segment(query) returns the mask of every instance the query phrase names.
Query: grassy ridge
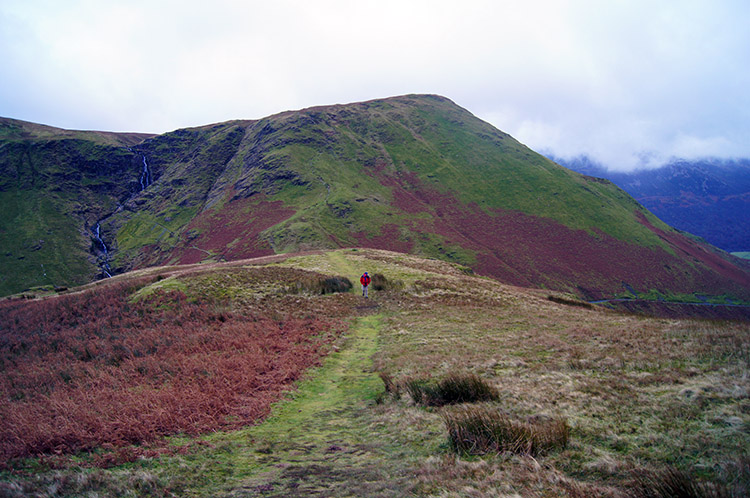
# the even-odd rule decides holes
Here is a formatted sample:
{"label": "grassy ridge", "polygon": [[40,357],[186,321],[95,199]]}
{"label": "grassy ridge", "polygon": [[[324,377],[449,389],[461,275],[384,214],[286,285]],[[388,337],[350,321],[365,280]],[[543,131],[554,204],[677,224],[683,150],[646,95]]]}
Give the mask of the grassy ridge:
{"label": "grassy ridge", "polygon": [[141,133],[116,133],[96,131],[67,130],[24,121],[0,117],[0,140],[6,141],[19,141],[32,139],[49,140],[80,139],[104,145],[121,146],[132,146],[154,135],[153,134]]}
{"label": "grassy ridge", "polygon": [[[370,153],[357,152],[362,156],[376,158],[382,154],[378,149],[385,150],[396,173],[415,172],[422,182],[453,193],[465,204],[475,203],[485,208],[504,208],[557,220],[572,228],[597,229],[630,241],[635,235],[653,244],[655,237],[632,218],[632,210],[639,208],[627,195],[611,183],[586,180],[583,176],[558,166],[445,99],[425,96],[391,99],[364,111],[367,127],[365,133],[356,125],[364,118],[360,115],[353,124],[341,119],[353,133],[359,131]],[[340,136],[337,112],[332,110],[331,123],[321,122],[319,134],[326,135],[328,125]]]}
{"label": "grassy ridge", "polygon": [[[274,144],[274,156],[282,167],[301,179],[304,184],[275,194],[298,211],[296,217],[270,231],[275,235],[292,232],[328,233],[348,242],[347,233],[360,230],[376,233],[385,221],[408,225],[408,217],[394,206],[391,191],[373,171],[376,161],[386,161],[386,169],[382,174],[395,177],[413,172],[422,184],[410,186],[416,190],[425,186],[455,195],[465,205],[474,204],[486,210],[502,208],[557,220],[570,228],[601,231],[622,240],[635,241],[640,245],[665,247],[662,241],[636,220],[632,213],[643,209],[622,191],[609,182],[593,181],[557,165],[445,99],[429,96],[409,96],[348,106],[318,108],[267,118],[263,139]],[[412,236],[428,255],[437,255],[434,244]],[[293,240],[307,240],[306,236],[286,235]],[[432,218],[436,214],[428,210],[425,215]],[[285,250],[297,249],[288,243]],[[655,224],[665,226],[650,216]]]}

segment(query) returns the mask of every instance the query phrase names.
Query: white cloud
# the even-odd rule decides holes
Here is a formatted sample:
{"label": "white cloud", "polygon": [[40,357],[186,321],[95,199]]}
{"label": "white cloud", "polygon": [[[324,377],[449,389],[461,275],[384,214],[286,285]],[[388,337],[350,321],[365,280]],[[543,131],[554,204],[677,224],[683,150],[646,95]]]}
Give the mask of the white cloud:
{"label": "white cloud", "polygon": [[62,127],[157,132],[237,118],[256,118],[290,109],[371,99],[406,93],[441,93],[537,150],[546,149],[561,155],[588,154],[618,169],[633,167],[644,157],[701,154],[750,156],[750,96],[749,32],[746,28],[750,5],[742,1],[555,1],[499,2],[474,0],[452,1],[230,1],[68,1],[6,0],[0,7],[0,56],[3,60],[0,114]]}

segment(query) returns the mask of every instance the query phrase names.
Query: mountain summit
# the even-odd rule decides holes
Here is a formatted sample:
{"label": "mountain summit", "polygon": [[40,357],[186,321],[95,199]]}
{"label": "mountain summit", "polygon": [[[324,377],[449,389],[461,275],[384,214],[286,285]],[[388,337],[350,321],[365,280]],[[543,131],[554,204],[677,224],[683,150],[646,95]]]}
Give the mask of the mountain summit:
{"label": "mountain summit", "polygon": [[750,301],[750,271],[747,264],[667,226],[609,181],[581,175],[550,161],[445,98],[431,95],[413,95],[286,112],[255,121],[234,121],[151,136],[60,131],[7,119],[0,121],[0,205],[8,215],[0,222],[2,295],[36,285],[71,285],[105,275],[158,264],[229,260],[285,252],[342,247],[368,247],[413,253],[457,262],[511,284],[567,291],[589,299],[626,295],[677,296],[684,294],[723,295]]}

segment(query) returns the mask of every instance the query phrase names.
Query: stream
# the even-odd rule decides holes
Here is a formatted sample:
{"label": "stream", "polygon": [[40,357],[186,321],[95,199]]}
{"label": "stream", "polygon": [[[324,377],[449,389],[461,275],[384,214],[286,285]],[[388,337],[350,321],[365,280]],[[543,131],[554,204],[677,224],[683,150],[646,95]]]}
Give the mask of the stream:
{"label": "stream", "polygon": [[587,301],[590,304],[604,304],[614,302],[632,302],[639,303],[637,302],[651,303],[685,305],[719,307],[727,307],[750,308],[750,305],[741,304],[723,303],[697,302],[688,302],[672,301],[625,298],[616,298],[614,299],[610,299]]}

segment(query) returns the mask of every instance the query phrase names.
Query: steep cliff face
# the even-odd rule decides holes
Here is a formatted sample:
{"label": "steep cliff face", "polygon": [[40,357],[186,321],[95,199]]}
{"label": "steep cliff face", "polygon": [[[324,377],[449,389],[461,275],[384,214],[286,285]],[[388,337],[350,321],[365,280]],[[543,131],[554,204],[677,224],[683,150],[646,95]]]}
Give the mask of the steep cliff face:
{"label": "steep cliff face", "polygon": [[[61,214],[63,220],[77,220],[79,237],[90,244],[79,244],[78,258],[91,266],[99,244],[92,243],[86,229],[98,221],[112,272],[159,264],[225,260],[318,248],[365,246],[409,252],[458,262],[513,284],[553,288],[592,298],[632,293],[668,296],[699,293],[750,298],[750,274],[744,264],[702,243],[689,240],[664,224],[612,183],[574,173],[537,154],[442,96],[413,95],[367,102],[286,112],[256,121],[235,121],[173,132],[126,145],[92,144],[81,157],[66,159],[85,179],[91,159],[99,156],[105,195],[81,194],[83,215]],[[65,192],[94,192],[89,180],[71,178]],[[51,175],[38,182],[48,194]],[[2,146],[21,147],[27,142],[15,140]],[[151,181],[143,189],[143,174]]]}

